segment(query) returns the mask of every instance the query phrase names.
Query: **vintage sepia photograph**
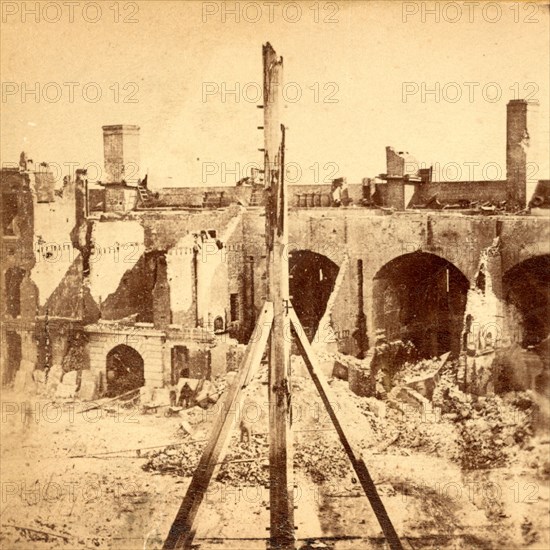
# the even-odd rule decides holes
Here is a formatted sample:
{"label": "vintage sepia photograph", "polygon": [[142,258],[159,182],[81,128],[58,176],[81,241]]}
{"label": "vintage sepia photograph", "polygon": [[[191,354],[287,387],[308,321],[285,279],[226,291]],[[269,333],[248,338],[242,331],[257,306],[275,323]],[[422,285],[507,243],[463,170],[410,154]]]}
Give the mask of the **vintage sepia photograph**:
{"label": "vintage sepia photograph", "polygon": [[0,0],[0,489],[0,548],[7,550],[537,550],[550,549],[550,3],[541,1],[260,0],[218,1],[150,0]]}

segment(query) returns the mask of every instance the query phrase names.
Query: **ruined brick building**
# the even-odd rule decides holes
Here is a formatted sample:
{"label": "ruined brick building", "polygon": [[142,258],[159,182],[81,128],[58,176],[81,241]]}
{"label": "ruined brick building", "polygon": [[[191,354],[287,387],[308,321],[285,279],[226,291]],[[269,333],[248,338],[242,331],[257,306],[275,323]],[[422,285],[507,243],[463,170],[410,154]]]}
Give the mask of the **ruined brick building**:
{"label": "ruined brick building", "polygon": [[[184,378],[211,378],[234,367],[231,360],[238,343],[247,343],[254,329],[257,314],[265,298],[265,218],[261,183],[256,177],[233,188],[152,188],[153,183],[137,181],[132,167],[139,166],[139,128],[135,125],[104,126],[104,158],[107,177],[100,188],[89,186],[85,171],[79,170],[58,189],[47,166],[36,166],[22,154],[19,168],[2,169],[1,369],[2,384],[22,389],[39,379],[76,370],[82,398],[116,394],[133,387],[164,388]],[[369,358],[379,341],[411,341],[422,357],[450,352],[465,356],[474,370],[488,370],[499,348],[539,346],[549,335],[550,223],[550,182],[536,181],[534,194],[528,193],[530,153],[529,123],[534,104],[516,99],[507,104],[506,181],[432,182],[431,170],[414,168],[407,155],[388,148],[386,173],[342,188],[342,207],[334,208],[333,185],[290,186],[290,288],[294,306],[311,339],[343,357]],[[532,387],[543,383],[526,372],[507,373],[507,382]],[[481,380],[485,392],[496,383]]]}

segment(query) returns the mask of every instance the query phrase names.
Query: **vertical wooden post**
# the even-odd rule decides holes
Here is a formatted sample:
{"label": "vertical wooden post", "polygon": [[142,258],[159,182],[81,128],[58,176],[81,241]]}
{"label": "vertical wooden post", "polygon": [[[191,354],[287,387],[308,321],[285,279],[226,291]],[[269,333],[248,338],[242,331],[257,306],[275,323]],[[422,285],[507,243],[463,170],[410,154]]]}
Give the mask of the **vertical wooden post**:
{"label": "vertical wooden post", "polygon": [[282,83],[282,59],[278,57],[268,42],[263,48],[264,80],[264,178],[266,189],[266,242],[267,246],[268,296],[273,305],[274,319],[269,345],[269,419],[270,447],[269,452],[270,474],[270,548],[278,550],[289,550],[294,548],[294,515],[291,455],[289,451],[288,430],[290,399],[289,363],[290,359],[289,285],[288,250],[287,196],[284,178],[284,128],[279,121],[279,111]]}

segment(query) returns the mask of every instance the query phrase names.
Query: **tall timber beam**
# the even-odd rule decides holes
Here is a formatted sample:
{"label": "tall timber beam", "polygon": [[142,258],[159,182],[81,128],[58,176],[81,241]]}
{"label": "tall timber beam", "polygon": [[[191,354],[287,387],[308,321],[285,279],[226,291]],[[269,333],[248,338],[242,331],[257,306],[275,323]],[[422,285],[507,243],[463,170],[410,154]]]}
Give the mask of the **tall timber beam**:
{"label": "tall timber beam", "polygon": [[266,198],[266,231],[268,286],[268,296],[273,305],[274,318],[269,343],[269,408],[270,536],[270,547],[274,550],[289,550],[294,548],[294,514],[292,468],[292,459],[289,424],[290,400],[290,379],[289,374],[290,352],[290,321],[288,316],[290,304],[289,286],[287,193],[285,188],[284,165],[285,129],[279,119],[283,78],[283,61],[268,42],[263,48],[264,92],[264,175]]}

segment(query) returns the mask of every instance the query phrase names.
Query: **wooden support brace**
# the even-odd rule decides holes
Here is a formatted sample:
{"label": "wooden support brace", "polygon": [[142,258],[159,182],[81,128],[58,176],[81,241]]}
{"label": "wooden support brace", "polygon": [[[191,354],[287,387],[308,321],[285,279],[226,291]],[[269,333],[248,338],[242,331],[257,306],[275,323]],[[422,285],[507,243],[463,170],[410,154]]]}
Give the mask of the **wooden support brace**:
{"label": "wooden support brace", "polygon": [[403,547],[374,484],[366,465],[361,457],[353,449],[342,425],[339,421],[329,399],[330,389],[318,365],[313,351],[302,326],[294,310],[289,310],[290,317],[294,334],[309,372],[341,441],[359,479],[364,491],[367,496],[391,550],[403,550]]}
{"label": "wooden support brace", "polygon": [[266,302],[260,315],[236,378],[228,391],[220,412],[212,429],[209,441],[202,455],[178,512],[163,546],[163,550],[190,550],[195,533],[193,526],[198,511],[213,475],[227,446],[234,418],[229,413],[234,410],[241,391],[251,377],[251,372],[259,367],[273,323],[273,306],[272,302]]}

